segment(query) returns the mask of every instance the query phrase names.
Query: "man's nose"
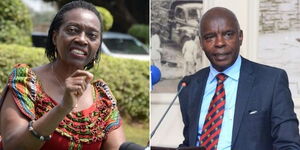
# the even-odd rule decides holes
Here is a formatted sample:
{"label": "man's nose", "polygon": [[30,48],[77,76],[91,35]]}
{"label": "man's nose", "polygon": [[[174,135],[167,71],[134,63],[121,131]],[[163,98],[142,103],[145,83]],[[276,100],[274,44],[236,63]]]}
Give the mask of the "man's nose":
{"label": "man's nose", "polygon": [[225,44],[224,37],[222,35],[218,35],[216,38],[215,45],[215,47],[221,48],[225,46]]}

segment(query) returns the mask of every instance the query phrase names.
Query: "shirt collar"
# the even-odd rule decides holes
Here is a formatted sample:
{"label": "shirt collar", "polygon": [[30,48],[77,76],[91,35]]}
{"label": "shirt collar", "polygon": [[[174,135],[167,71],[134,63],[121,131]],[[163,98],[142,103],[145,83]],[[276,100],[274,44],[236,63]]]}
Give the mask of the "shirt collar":
{"label": "shirt collar", "polygon": [[236,60],[234,64],[222,72],[217,71],[211,64],[210,67],[210,72],[208,78],[209,83],[213,82],[215,78],[216,75],[220,73],[224,73],[225,74],[230,78],[234,80],[238,81],[240,73],[241,63],[241,56],[239,55]]}

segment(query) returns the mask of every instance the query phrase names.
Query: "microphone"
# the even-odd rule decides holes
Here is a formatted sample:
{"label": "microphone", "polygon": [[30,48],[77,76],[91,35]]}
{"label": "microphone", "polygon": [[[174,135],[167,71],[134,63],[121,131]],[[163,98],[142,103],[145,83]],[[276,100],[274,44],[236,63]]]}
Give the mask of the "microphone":
{"label": "microphone", "polygon": [[157,67],[153,65],[152,64],[150,70],[151,68],[151,86],[153,86],[159,82],[161,78],[161,72],[158,67]]}
{"label": "microphone", "polygon": [[189,80],[185,77],[184,77],[181,82],[178,92],[177,92],[175,97],[174,98],[165,112],[162,117],[159,121],[155,128],[152,132],[150,138],[151,139],[160,125],[162,121],[163,120],[170,109],[178,96],[182,90],[183,88],[187,86],[190,80]]}
{"label": "microphone", "polygon": [[143,147],[137,144],[130,142],[124,142],[126,143],[122,143],[119,149],[120,150],[145,150],[145,147]]}

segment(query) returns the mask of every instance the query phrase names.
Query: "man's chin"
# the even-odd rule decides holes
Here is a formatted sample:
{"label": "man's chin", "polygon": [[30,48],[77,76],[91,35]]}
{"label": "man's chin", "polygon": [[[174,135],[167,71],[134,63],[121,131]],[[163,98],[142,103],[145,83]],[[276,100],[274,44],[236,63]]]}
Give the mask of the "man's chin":
{"label": "man's chin", "polygon": [[214,68],[220,72],[224,71],[225,70],[231,66],[231,63],[226,61],[217,61],[219,62],[215,62],[213,66]]}

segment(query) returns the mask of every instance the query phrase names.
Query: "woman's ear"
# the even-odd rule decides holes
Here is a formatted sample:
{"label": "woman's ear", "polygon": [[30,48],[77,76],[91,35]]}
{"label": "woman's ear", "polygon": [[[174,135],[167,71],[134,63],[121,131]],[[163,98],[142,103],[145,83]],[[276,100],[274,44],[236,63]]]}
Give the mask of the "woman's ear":
{"label": "woman's ear", "polygon": [[53,33],[52,37],[52,41],[55,46],[56,46],[56,39],[58,32],[57,31],[53,31],[52,35]]}

